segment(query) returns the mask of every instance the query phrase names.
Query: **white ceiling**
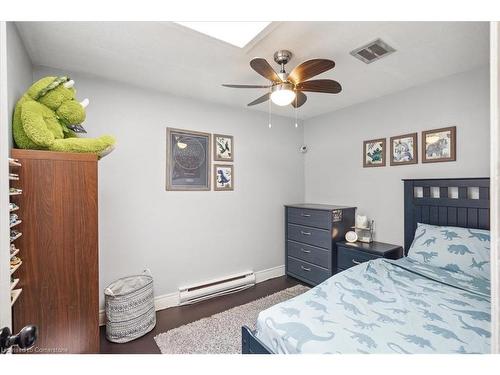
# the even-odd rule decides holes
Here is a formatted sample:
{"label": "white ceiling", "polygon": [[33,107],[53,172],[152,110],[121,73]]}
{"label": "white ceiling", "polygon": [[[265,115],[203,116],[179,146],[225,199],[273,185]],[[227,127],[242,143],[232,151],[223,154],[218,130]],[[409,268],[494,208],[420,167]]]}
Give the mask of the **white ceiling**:
{"label": "white ceiling", "polygon": [[[488,64],[489,54],[489,27],[487,22],[273,22],[248,46],[242,49],[170,22],[24,22],[17,25],[33,64],[65,69],[71,72],[81,72],[188,97],[244,108],[251,101],[264,93],[262,89],[233,89],[221,87],[221,83],[265,84],[266,80],[250,68],[249,61],[254,57],[264,57],[275,66],[272,57],[276,49],[290,49],[295,55],[287,67],[287,72],[301,62],[311,58],[327,58],[336,61],[336,68],[317,77],[335,79],[343,85],[343,91],[337,95],[309,93],[307,103],[299,110],[299,117],[307,118],[381,96],[450,75]],[[398,51],[385,58],[368,65],[350,56],[350,51],[379,37]],[[273,113],[294,117],[294,110],[291,106],[281,108],[274,106]],[[260,104],[248,110],[268,111],[268,104]]]}

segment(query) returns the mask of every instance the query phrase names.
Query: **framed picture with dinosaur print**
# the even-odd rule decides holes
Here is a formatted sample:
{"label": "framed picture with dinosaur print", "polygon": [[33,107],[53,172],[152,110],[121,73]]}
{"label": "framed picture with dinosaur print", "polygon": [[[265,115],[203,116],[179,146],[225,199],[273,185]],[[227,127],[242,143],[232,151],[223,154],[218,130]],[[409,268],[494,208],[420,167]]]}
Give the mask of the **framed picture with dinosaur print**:
{"label": "framed picture with dinosaur print", "polygon": [[394,136],[390,138],[390,166],[413,164],[417,164],[418,160],[418,150],[417,133],[407,134],[398,136]]}
{"label": "framed picture with dinosaur print", "polygon": [[214,161],[225,162],[234,162],[234,141],[233,136],[217,134],[213,134],[213,139]]}
{"label": "framed picture with dinosaur print", "polygon": [[386,165],[386,138],[369,140],[363,142],[363,167],[382,167]]}
{"label": "framed picture with dinosaur print", "polygon": [[233,165],[218,164],[214,164],[214,191],[234,191],[234,174]]}
{"label": "framed picture with dinosaur print", "polygon": [[430,130],[422,132],[422,163],[428,163],[439,162],[456,161],[456,126]]}

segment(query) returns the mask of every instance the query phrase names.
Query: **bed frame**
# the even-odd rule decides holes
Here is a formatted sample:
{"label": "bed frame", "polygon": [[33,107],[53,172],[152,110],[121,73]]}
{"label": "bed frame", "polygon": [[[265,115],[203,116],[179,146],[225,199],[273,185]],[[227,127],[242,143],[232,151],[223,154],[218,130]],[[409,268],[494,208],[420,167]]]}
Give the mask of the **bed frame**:
{"label": "bed frame", "polygon": [[490,182],[489,178],[462,178],[458,179],[404,179],[404,242],[405,254],[407,254],[413,240],[417,223],[422,223],[443,226],[451,226],[478,229],[490,229],[490,206],[489,196]]}
{"label": "bed frame", "polygon": [[[450,179],[404,179],[404,247],[406,255],[412,243],[418,223],[422,223],[434,225],[463,227],[475,229],[490,229],[490,220],[489,195],[490,182],[489,178],[464,178]],[[272,354],[271,350],[255,336],[254,332],[246,326],[242,326],[242,354]]]}
{"label": "bed frame", "polygon": [[242,326],[242,354],[273,354],[273,352],[263,343],[256,337],[254,333],[250,328],[246,326]]}

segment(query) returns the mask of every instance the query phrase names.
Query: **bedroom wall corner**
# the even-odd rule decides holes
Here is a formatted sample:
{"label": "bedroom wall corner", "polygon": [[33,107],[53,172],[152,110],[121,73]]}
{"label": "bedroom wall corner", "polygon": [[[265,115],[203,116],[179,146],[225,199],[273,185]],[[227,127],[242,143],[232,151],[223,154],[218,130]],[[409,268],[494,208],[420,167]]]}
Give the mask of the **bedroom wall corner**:
{"label": "bedroom wall corner", "polygon": [[13,144],[11,123],[15,105],[19,99],[30,86],[33,80],[33,70],[32,63],[14,22],[6,22],[7,42],[7,79],[8,113],[8,130],[9,148],[12,148]]}
{"label": "bedroom wall corner", "polygon": [[[31,62],[14,23],[3,21],[0,24],[0,144],[0,176],[6,176],[8,172],[8,158],[13,145],[12,134],[12,117],[15,105],[18,99],[31,83],[33,74]],[[11,325],[11,313],[10,304],[5,304],[4,301],[10,301],[10,293],[4,293],[10,289],[10,271],[4,267],[9,267],[9,253],[3,250],[0,255],[0,291],[0,327]],[[8,238],[9,228],[9,198],[8,194],[9,180],[2,177],[0,187],[0,248],[5,249],[9,246]]]}
{"label": "bedroom wall corner", "polygon": [[[10,285],[10,258],[9,254],[6,250],[10,244],[8,239],[10,230],[9,225],[9,182],[7,178],[0,178],[0,249],[4,249],[0,254],[0,327],[6,327],[11,328]],[[7,94],[7,52],[6,21],[0,21],[0,108],[7,108],[8,99]],[[6,111],[0,110],[0,176],[6,176],[9,170],[8,163],[9,150],[8,133],[8,115]]]}
{"label": "bedroom wall corner", "polygon": [[[272,128],[268,129],[268,115],[262,112],[225,106],[172,95],[87,75],[45,67],[35,66],[34,77],[69,74],[74,80],[78,98],[88,97],[90,101],[84,126],[88,132],[87,137],[109,134],[116,135],[117,148],[99,162],[99,248],[101,307],[103,300],[102,291],[112,280],[150,268],[154,276],[156,297],[176,292],[179,286],[208,280],[252,269],[256,272],[284,266],[284,204],[303,201],[304,195],[303,154],[298,151],[303,142],[303,126],[295,128],[293,119],[273,116]],[[166,127],[180,128],[205,132],[233,135],[235,144],[235,190],[231,192],[207,191],[165,191]]]}
{"label": "bedroom wall corner", "polygon": [[[375,240],[403,245],[403,178],[489,177],[489,68],[484,66],[473,70],[453,75],[402,91],[307,120],[304,136],[309,149],[305,159],[305,196],[307,202],[353,205],[358,207],[358,212],[367,215],[375,220]],[[365,140],[385,138],[389,146],[389,137],[418,132],[418,143],[419,163],[412,165],[389,166],[374,168],[362,168],[362,145]],[[421,163],[421,131],[443,127],[457,125],[457,162]]]}

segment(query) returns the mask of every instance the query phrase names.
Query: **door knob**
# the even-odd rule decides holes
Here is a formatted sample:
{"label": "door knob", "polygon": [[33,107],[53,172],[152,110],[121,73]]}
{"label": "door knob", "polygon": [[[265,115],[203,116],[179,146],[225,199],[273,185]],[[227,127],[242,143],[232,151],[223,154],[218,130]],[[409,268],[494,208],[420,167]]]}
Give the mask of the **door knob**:
{"label": "door knob", "polygon": [[16,346],[22,349],[27,349],[31,347],[35,342],[37,338],[37,327],[33,325],[28,325],[23,328],[17,335],[12,335],[10,329],[6,327],[2,328],[0,332],[0,353],[4,354],[11,346]]}

